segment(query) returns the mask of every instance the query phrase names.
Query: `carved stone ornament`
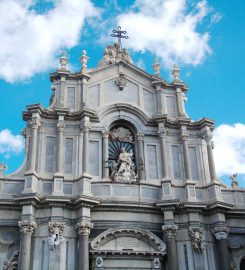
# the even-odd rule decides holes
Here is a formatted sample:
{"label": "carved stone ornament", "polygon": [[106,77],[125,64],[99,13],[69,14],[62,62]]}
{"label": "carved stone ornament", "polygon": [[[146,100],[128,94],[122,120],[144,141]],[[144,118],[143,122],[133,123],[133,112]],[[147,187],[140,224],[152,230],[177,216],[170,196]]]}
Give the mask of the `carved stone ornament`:
{"label": "carved stone ornament", "polygon": [[15,243],[12,241],[6,241],[0,238],[0,252],[7,252],[9,248],[10,247]]}
{"label": "carved stone ornament", "polygon": [[216,226],[218,227],[214,227],[211,231],[214,235],[217,240],[222,240],[227,239],[227,238],[229,231],[229,227],[227,226]]}
{"label": "carved stone ornament", "polygon": [[177,225],[164,225],[163,224],[162,229],[165,234],[167,238],[174,238],[176,237],[176,233],[178,228]]}
{"label": "carved stone ornament", "polygon": [[63,234],[64,230],[64,225],[66,224],[59,222],[49,222],[49,228],[50,236],[48,240],[48,242],[50,249],[54,249],[59,247],[64,240]]}
{"label": "carved stone ornament", "polygon": [[19,228],[21,233],[28,234],[32,234],[37,227],[37,226],[36,222],[27,220],[20,220],[22,221],[18,221]]}
{"label": "carved stone ornament", "polygon": [[153,263],[154,270],[155,269],[160,269],[161,265],[160,260],[159,258],[154,258]]}
{"label": "carved stone ornament", "polygon": [[99,267],[103,267],[103,258],[101,257],[97,257],[95,263],[96,263],[96,267],[101,268]]}
{"label": "carved stone ornament", "polygon": [[65,122],[63,121],[59,121],[57,124],[57,128],[58,132],[64,132],[65,124]]}
{"label": "carved stone ornament", "polygon": [[127,78],[126,80],[124,73],[120,72],[118,77],[115,81],[116,84],[119,88],[119,90],[124,90],[122,89],[126,86],[127,82]]}
{"label": "carved stone ornament", "polygon": [[127,62],[132,64],[133,62],[131,58],[129,53],[128,53],[127,49],[120,49],[120,45],[117,43],[112,44],[114,45],[110,45],[105,48],[103,60],[100,62],[99,66],[102,66],[108,64],[112,64],[119,60],[123,60]]}
{"label": "carved stone ornament", "polygon": [[204,249],[203,236],[203,229],[199,227],[189,227],[189,236],[190,234],[193,249],[199,253],[202,253]]}
{"label": "carved stone ornament", "polygon": [[131,131],[130,130],[123,127],[117,127],[119,128],[115,128],[111,130],[109,134],[112,140],[117,140],[123,142],[133,142],[133,135]]}
{"label": "carved stone ornament", "polygon": [[6,270],[17,270],[18,268],[19,252],[19,250],[16,250],[13,254],[10,259],[5,261],[4,263],[3,261],[3,268],[1,269]]}
{"label": "carved stone ornament", "polygon": [[36,118],[32,118],[30,124],[33,129],[38,129],[38,128],[41,124],[39,118],[35,117]]}
{"label": "carved stone ornament", "polygon": [[89,235],[91,230],[93,227],[93,223],[92,223],[88,221],[81,221],[83,222],[77,223],[76,228],[79,235]]}

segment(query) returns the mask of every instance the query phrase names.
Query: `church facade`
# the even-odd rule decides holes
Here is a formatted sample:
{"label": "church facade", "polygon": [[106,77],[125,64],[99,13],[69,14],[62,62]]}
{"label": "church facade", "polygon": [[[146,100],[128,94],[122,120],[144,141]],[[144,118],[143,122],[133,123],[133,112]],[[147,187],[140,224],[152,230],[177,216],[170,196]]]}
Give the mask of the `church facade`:
{"label": "church facade", "polygon": [[81,69],[73,74],[68,68],[68,58],[64,52],[60,59],[60,68],[49,76],[53,85],[49,108],[45,108],[39,104],[29,105],[23,115],[26,127],[23,133],[25,140],[25,161],[18,171],[4,176],[4,164],[0,166],[0,269],[41,270],[110,270],[142,269],[187,270],[216,270],[245,269],[245,190],[239,187],[234,173],[231,187],[225,185],[217,178],[213,154],[212,133],[214,122],[206,117],[195,122],[188,115],[185,109],[187,86],[179,77],[180,70],[175,65],[172,72],[173,82],[168,82],[160,77],[160,66],[156,61],[153,66],[155,74],[151,75],[134,65],[128,51],[116,43],[106,47],[103,58],[95,69],[87,69],[88,58],[84,50],[81,59]]}

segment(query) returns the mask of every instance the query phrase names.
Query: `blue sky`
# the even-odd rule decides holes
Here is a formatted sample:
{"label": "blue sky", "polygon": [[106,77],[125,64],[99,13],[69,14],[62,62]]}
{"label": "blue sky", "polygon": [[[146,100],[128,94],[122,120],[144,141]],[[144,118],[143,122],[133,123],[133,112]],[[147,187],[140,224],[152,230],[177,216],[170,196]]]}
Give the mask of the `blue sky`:
{"label": "blue sky", "polygon": [[51,92],[49,74],[58,67],[58,58],[63,49],[68,52],[71,69],[76,72],[80,67],[79,58],[83,49],[87,50],[87,54],[90,58],[88,64],[89,68],[95,67],[103,54],[104,47],[114,41],[110,36],[111,30],[116,28],[119,23],[128,32],[129,40],[123,43],[124,47],[128,48],[135,64],[153,74],[152,65],[156,56],[162,66],[160,75],[167,80],[171,80],[170,71],[173,63],[177,63],[181,69],[181,77],[189,86],[187,108],[189,116],[194,120],[204,117],[216,120],[216,129],[214,133],[216,165],[219,176],[229,183],[227,175],[237,172],[240,183],[245,187],[245,122],[244,118],[245,92],[243,81],[245,73],[245,18],[244,14],[245,4],[244,0],[230,1],[219,0],[213,1],[161,0],[121,1],[59,0],[54,1],[10,0],[1,0],[0,5],[0,32],[1,36],[0,59],[0,92],[1,96],[0,145],[0,162],[6,163],[9,167],[8,172],[12,172],[21,165],[23,158],[23,140],[18,136],[26,125],[22,120],[22,112],[27,104],[40,103],[47,108]]}

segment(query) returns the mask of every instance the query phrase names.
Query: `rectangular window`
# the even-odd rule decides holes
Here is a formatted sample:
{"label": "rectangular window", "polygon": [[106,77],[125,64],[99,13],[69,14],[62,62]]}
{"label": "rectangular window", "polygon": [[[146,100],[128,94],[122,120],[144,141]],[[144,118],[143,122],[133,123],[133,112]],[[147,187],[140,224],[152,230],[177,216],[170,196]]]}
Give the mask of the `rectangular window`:
{"label": "rectangular window", "polygon": [[66,138],[65,141],[65,164],[64,168],[65,173],[72,173],[72,165],[73,161],[72,163],[73,157],[73,139],[71,138]]}
{"label": "rectangular window", "polygon": [[67,107],[74,110],[75,108],[75,87],[67,87]]}
{"label": "rectangular window", "polygon": [[157,157],[157,152],[156,145],[147,145],[148,163],[148,175],[150,179],[158,179],[158,174]]}
{"label": "rectangular window", "polygon": [[180,150],[178,146],[172,145],[171,148],[172,156],[172,160],[174,175],[174,179],[181,179],[181,175],[180,158]]}
{"label": "rectangular window", "polygon": [[189,147],[189,154],[191,166],[192,179],[197,180],[199,180],[198,165],[197,161],[197,157],[196,148],[194,147]]}
{"label": "rectangular window", "polygon": [[54,171],[54,167],[55,151],[55,137],[46,136],[46,149],[45,166],[45,171],[48,172],[52,173]]}
{"label": "rectangular window", "polygon": [[91,175],[95,176],[99,176],[99,141],[90,141],[89,144],[89,171]]}

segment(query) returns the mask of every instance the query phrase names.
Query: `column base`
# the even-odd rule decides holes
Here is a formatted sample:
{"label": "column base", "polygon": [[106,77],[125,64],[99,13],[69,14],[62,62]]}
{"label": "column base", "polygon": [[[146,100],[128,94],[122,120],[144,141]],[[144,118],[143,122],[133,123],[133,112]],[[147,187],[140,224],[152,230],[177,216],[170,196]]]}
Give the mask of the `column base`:
{"label": "column base", "polygon": [[64,176],[60,174],[56,173],[54,176],[53,181],[53,190],[52,195],[54,196],[58,196],[63,195],[63,184]]}
{"label": "column base", "polygon": [[29,193],[33,193],[38,192],[38,183],[39,179],[36,173],[34,172],[26,172],[25,177],[25,182],[24,189],[22,193],[23,194]]}
{"label": "column base", "polygon": [[78,180],[77,187],[78,185],[78,192],[80,195],[91,196],[92,196],[91,189],[91,182],[92,176],[88,174],[84,173],[83,173],[81,177]]}

